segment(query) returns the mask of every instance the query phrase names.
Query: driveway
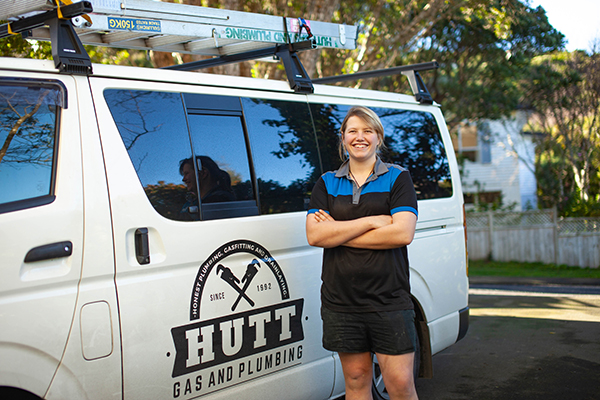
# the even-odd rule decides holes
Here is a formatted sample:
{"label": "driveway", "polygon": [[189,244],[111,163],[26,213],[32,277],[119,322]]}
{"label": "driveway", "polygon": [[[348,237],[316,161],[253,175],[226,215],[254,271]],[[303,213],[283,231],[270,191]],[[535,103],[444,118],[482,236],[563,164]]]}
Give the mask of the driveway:
{"label": "driveway", "polygon": [[489,400],[524,399],[557,400],[572,399],[585,400],[600,399],[600,282],[566,282],[554,281],[502,282],[471,279],[470,300],[471,314],[469,331],[464,339],[453,346],[434,356],[434,378],[430,380],[420,379],[416,385],[420,400],[445,400],[466,399]]}

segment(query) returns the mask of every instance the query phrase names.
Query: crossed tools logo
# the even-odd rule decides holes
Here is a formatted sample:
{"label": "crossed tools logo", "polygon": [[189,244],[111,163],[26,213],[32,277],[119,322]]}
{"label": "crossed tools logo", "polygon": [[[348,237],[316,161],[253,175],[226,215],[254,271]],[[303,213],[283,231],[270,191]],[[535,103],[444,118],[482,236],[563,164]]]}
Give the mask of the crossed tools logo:
{"label": "crossed tools logo", "polygon": [[302,318],[304,299],[290,300],[289,287],[282,269],[269,252],[258,243],[246,240],[237,240],[223,245],[217,249],[200,265],[192,290],[190,306],[190,324],[171,329],[176,351],[173,373],[173,378],[194,372],[199,373],[191,382],[196,382],[196,388],[202,388],[189,393],[205,392],[274,371],[301,362],[303,333]]}

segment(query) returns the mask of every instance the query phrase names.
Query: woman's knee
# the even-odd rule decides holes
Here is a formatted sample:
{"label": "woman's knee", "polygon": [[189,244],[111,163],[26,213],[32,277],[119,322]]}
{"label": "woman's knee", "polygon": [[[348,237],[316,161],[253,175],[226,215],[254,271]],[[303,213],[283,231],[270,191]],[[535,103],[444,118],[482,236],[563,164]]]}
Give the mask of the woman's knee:
{"label": "woman's knee", "polygon": [[414,383],[413,370],[412,366],[414,358],[414,353],[398,356],[394,356],[378,355],[378,359],[382,370],[383,379],[387,389],[392,398],[408,398],[406,399],[416,398],[416,391]]}
{"label": "woman's knee", "polygon": [[370,384],[372,377],[372,363],[370,354],[349,354],[340,354],[340,358],[345,379],[352,382],[353,384],[362,385]]}

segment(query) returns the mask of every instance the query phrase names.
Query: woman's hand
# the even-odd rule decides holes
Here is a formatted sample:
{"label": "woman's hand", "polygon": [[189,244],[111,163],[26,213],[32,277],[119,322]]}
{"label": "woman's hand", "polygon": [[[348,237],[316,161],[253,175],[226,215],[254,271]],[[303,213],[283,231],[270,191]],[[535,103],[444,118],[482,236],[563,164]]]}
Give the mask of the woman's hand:
{"label": "woman's hand", "polygon": [[[393,218],[389,215],[376,215],[374,216],[363,217],[364,220],[368,221],[372,229],[376,229],[393,223]],[[317,222],[323,222],[328,221],[333,222],[336,220],[332,216],[323,210],[320,210],[314,214]]]}
{"label": "woman's hand", "polygon": [[329,214],[322,210],[318,210],[314,215],[317,222],[334,221],[335,221]]}

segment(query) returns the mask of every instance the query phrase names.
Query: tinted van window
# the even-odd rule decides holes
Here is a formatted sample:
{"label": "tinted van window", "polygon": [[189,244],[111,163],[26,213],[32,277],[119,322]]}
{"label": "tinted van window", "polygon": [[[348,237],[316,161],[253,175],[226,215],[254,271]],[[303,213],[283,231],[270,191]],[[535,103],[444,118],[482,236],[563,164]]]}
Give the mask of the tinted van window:
{"label": "tinted van window", "polygon": [[[433,115],[427,112],[381,108],[371,108],[378,114],[384,127],[386,150],[382,152],[381,156],[384,161],[395,163],[408,169],[411,173],[418,199],[443,198],[452,196],[452,190],[450,170],[441,135],[436,121]],[[311,110],[314,118],[325,171],[338,169],[340,162],[338,152],[338,135],[341,124],[350,106],[322,104],[311,104]]]}
{"label": "tinted van window", "polygon": [[321,173],[320,159],[312,122],[307,104],[295,102],[242,98],[245,119],[248,127],[255,169],[259,187],[261,214],[289,212],[305,210],[308,203],[309,193]]}
{"label": "tinted van window", "polygon": [[190,221],[253,215],[258,213],[253,187],[239,98],[232,97],[113,89],[104,92],[106,100],[137,174],[149,200],[158,213],[170,219]]}
{"label": "tinted van window", "polygon": [[158,92],[131,90],[112,90],[105,90],[104,95],[112,115],[139,179],[151,203],[158,213],[168,218],[178,220],[187,219],[187,215],[182,215],[181,211],[187,200],[188,193],[179,171],[180,161],[191,156],[191,146],[182,99],[179,93]]}
{"label": "tinted van window", "polygon": [[184,97],[187,111],[193,151],[197,160],[197,182],[200,200],[200,211],[203,219],[220,218],[253,215],[258,214],[258,209],[250,164],[250,157],[245,130],[240,99],[235,97],[195,94],[185,94]]}
{"label": "tinted van window", "polygon": [[[63,105],[64,93],[59,85],[24,81],[17,84],[8,83],[0,85],[0,212],[30,206],[44,204],[52,201],[53,187],[53,162],[55,157],[56,137],[60,109]],[[38,203],[29,201],[26,205],[23,200],[38,199]]]}

